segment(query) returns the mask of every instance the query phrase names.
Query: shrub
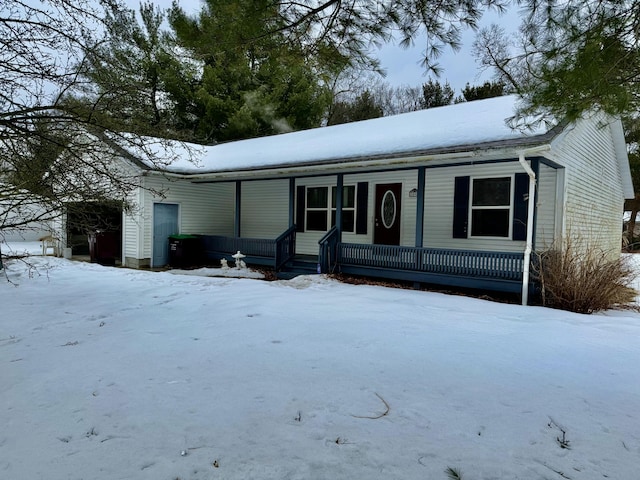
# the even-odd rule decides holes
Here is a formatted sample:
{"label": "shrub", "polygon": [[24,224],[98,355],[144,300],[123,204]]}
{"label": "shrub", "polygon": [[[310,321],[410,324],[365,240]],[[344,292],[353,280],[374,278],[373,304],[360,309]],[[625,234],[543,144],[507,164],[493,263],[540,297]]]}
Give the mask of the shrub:
{"label": "shrub", "polygon": [[638,276],[626,256],[612,256],[595,247],[584,246],[568,240],[560,249],[554,248],[537,254],[537,261],[533,269],[540,286],[541,305],[575,312],[588,314],[617,306],[630,304],[634,301],[636,293],[629,285]]}

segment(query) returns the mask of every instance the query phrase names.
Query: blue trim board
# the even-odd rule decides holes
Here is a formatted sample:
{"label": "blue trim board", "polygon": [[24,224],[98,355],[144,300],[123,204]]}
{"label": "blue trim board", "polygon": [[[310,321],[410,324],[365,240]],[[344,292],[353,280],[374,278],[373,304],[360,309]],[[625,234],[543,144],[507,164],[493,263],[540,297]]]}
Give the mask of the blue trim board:
{"label": "blue trim board", "polygon": [[289,180],[289,227],[292,227],[295,223],[295,177],[291,177]]}
{"label": "blue trim board", "polygon": [[[336,197],[336,226],[338,233],[338,242],[342,242],[342,219],[343,197],[343,174],[337,174]],[[329,192],[329,207],[331,207],[331,196],[332,198],[331,192]]]}
{"label": "blue trim board", "polygon": [[416,209],[416,224],[415,247],[422,247],[424,231],[424,209],[425,187],[425,167],[418,167],[418,184],[416,202],[417,200]]}
{"label": "blue trim board", "polygon": [[234,237],[241,237],[241,186],[242,182],[238,179],[235,183],[235,205],[234,228]]}
{"label": "blue trim board", "polygon": [[544,157],[531,157],[533,162],[533,160],[537,160],[542,164],[554,169],[565,169],[565,167],[555,162]]}

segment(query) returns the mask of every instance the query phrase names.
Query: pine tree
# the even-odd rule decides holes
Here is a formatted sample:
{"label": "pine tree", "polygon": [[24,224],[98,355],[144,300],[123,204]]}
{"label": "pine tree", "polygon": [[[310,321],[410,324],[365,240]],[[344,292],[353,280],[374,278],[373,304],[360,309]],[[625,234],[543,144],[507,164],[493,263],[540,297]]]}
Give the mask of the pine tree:
{"label": "pine tree", "polygon": [[468,83],[466,84],[464,89],[462,89],[462,93],[464,101],[471,101],[495,97],[505,95],[505,85],[500,82],[486,82],[479,86],[472,86]]}
{"label": "pine tree", "polygon": [[195,137],[201,142],[213,142],[252,137],[318,126],[327,107],[329,96],[321,81],[321,76],[329,67],[322,62],[323,57],[307,50],[280,31],[281,24],[277,5],[267,0],[255,1],[207,0],[198,16],[191,18],[175,4],[169,16],[178,44],[201,64],[201,78],[192,86],[191,97],[180,114],[181,123],[191,122]]}
{"label": "pine tree", "polygon": [[95,94],[111,107],[104,114],[117,113],[120,121],[126,123],[128,130],[145,134],[176,137],[181,126],[177,119],[177,113],[188,100],[190,86],[194,84],[197,68],[190,62],[180,61],[178,49],[161,29],[166,16],[153,3],[147,2],[140,5],[139,13],[140,23],[134,10],[120,8],[116,3],[107,10],[104,21],[107,39],[85,50],[86,58],[83,73],[95,90],[90,92],[88,98],[78,97],[74,98],[77,109],[84,103],[91,104]]}
{"label": "pine tree", "polygon": [[346,101],[337,102],[332,108],[332,112],[328,120],[328,125],[334,125],[382,117],[384,113],[381,105],[377,101],[373,94],[368,90],[366,90],[357,96],[352,102]]}
{"label": "pine tree", "polygon": [[568,120],[574,120],[588,111],[601,110],[609,114],[618,115],[638,111],[640,104],[640,33],[636,22],[640,15],[640,2],[625,0],[610,2],[597,2],[589,0],[548,1],[529,0],[523,22],[518,33],[510,39],[500,27],[495,26],[482,30],[477,37],[474,49],[481,66],[494,69],[498,80],[526,98],[527,102],[521,113],[531,115],[540,113]]}
{"label": "pine tree", "polygon": [[438,82],[430,79],[429,82],[422,85],[422,97],[420,106],[424,109],[447,105],[451,104],[454,98],[454,92],[448,82],[443,85]]}

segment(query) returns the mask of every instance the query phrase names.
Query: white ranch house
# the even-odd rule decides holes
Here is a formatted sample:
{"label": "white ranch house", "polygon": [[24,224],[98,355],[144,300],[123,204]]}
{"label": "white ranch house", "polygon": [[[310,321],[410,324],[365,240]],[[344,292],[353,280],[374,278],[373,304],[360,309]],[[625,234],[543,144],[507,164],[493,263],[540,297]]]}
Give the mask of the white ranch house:
{"label": "white ranch house", "polygon": [[[137,166],[143,184],[134,197],[139,209],[122,219],[122,264],[131,267],[159,267],[168,263],[168,236],[177,233],[202,235],[206,257],[211,264],[241,249],[249,262],[272,265],[276,270],[296,269],[306,261],[326,272],[341,272],[444,285],[521,292],[526,303],[529,281],[528,265],[531,251],[544,250],[566,235],[579,236],[615,256],[620,251],[623,200],[634,197],[621,121],[597,114],[571,124],[528,131],[513,130],[505,121],[514,115],[516,97],[506,96],[364,121],[199,148],[197,164],[178,159],[162,171]],[[165,191],[161,198],[148,189]]]}

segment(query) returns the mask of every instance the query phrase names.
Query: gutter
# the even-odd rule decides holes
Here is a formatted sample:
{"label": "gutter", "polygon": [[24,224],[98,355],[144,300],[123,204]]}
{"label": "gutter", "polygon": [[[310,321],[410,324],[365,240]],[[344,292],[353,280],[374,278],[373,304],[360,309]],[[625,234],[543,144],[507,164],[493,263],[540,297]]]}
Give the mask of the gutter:
{"label": "gutter", "polygon": [[[234,170],[223,170],[204,172],[179,172],[164,170],[146,170],[150,174],[157,174],[169,178],[189,180],[193,183],[209,183],[221,181],[230,181],[245,179],[286,177],[292,176],[326,174],[329,170],[330,174],[341,172],[341,170],[389,168],[417,166],[421,164],[459,159],[473,159],[486,154],[492,156],[509,149],[511,155],[519,150],[511,149],[507,145],[502,145],[480,150],[465,150],[434,153],[424,153],[384,155],[354,159],[330,160],[319,162],[311,162],[283,164],[275,166],[254,167]],[[529,144],[524,147],[525,151],[539,147]]]}
{"label": "gutter", "polygon": [[533,220],[535,211],[535,201],[536,177],[535,173],[526,161],[525,156],[550,151],[550,145],[543,145],[541,146],[519,151],[519,162],[529,177],[528,210],[527,221],[526,244],[524,254],[522,293],[522,305],[525,306],[528,304],[528,290],[530,274],[530,268],[533,240],[533,228],[534,224]]}
{"label": "gutter", "polygon": [[192,173],[180,172],[174,172],[163,170],[149,170],[143,174],[156,174],[171,178],[190,180],[193,183],[208,183],[218,181],[233,181],[241,179],[262,178],[287,177],[298,174],[313,175],[330,171],[334,174],[346,169],[393,167],[404,165],[411,165],[415,163],[439,160],[453,160],[463,158],[473,158],[477,154],[472,151],[462,151],[429,156],[385,157],[378,159],[373,159],[330,161],[320,163],[290,164],[284,164],[279,166],[250,168],[234,170],[222,170],[215,172]]}

